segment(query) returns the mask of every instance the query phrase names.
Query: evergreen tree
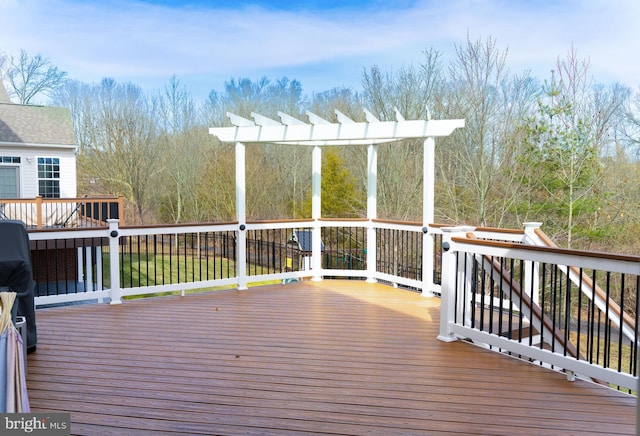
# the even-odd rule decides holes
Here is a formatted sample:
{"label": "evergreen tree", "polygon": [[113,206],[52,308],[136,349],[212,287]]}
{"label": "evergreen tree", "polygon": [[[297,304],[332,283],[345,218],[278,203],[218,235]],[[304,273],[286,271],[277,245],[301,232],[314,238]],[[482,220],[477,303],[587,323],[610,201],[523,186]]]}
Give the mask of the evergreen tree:
{"label": "evergreen tree", "polygon": [[592,125],[577,105],[577,102],[568,91],[567,83],[558,82],[554,76],[545,90],[545,99],[540,99],[538,105],[538,113],[525,127],[526,134],[523,154],[519,158],[523,183],[531,189],[532,197],[533,216],[545,216],[548,220],[544,227],[556,238],[566,241],[567,246],[571,247],[575,231],[580,229],[580,218],[597,210],[600,197],[596,194],[600,171],[597,142],[594,137]]}
{"label": "evergreen tree", "polygon": [[[351,218],[357,217],[361,217],[365,215],[365,195],[363,190],[357,189],[355,179],[351,173],[345,168],[345,162],[335,148],[324,148],[323,153],[321,191],[321,217],[328,217]],[[312,204],[311,195],[309,195],[303,206],[302,216],[311,216],[311,210]]]}

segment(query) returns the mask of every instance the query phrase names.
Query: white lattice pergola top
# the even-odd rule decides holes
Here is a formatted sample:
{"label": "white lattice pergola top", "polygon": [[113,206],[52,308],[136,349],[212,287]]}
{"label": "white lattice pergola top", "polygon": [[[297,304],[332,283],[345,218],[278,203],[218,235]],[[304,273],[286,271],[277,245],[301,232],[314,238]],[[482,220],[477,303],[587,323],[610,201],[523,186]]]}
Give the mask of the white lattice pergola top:
{"label": "white lattice pergola top", "polygon": [[[434,211],[435,137],[450,136],[456,128],[465,127],[464,119],[444,120],[405,120],[396,108],[396,121],[381,121],[365,109],[366,122],[356,122],[336,109],[338,123],[332,123],[311,112],[306,112],[309,124],[279,111],[280,122],[256,113],[251,114],[252,120],[230,113],[226,113],[234,127],[211,127],[209,133],[216,136],[223,142],[235,143],[236,214],[239,225],[237,262],[238,277],[246,277],[246,202],[246,144],[293,144],[313,147],[312,156],[312,259],[313,280],[322,280],[321,206],[322,146],[345,145],[367,145],[367,218],[369,222],[367,229],[367,281],[376,280],[376,231],[372,221],[377,218],[377,152],[378,144],[394,142],[412,138],[424,138],[423,216],[424,230],[433,221]],[[423,238],[423,271],[433,271],[433,243]],[[238,289],[246,289],[246,278],[239,282]],[[431,280],[423,279],[424,283],[415,285],[431,286]]]}
{"label": "white lattice pergola top", "polygon": [[210,128],[209,132],[217,137],[223,142],[292,144],[316,146],[343,145],[365,145],[399,141],[404,139],[448,136],[457,128],[464,127],[465,121],[461,119],[447,120],[405,120],[396,109],[396,121],[380,121],[365,108],[366,122],[358,122],[354,121],[336,109],[338,123],[332,123],[311,112],[306,112],[309,124],[282,112],[278,112],[281,122],[256,113],[251,113],[253,121],[231,113],[226,113],[234,127],[218,127]]}

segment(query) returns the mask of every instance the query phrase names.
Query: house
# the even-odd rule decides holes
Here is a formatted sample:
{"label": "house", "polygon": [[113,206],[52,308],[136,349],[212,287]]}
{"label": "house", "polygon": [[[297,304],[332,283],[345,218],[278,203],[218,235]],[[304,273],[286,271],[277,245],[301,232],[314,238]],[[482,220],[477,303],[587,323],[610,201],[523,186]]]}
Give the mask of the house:
{"label": "house", "polygon": [[[17,104],[12,103],[3,84],[0,79],[0,219],[21,220],[29,229],[48,227],[68,227],[73,223],[80,222],[80,203],[65,201],[43,204],[43,200],[72,199],[77,196],[76,169],[76,139],[70,112],[67,108]],[[50,250],[44,254],[33,251],[31,256],[34,266],[34,276],[37,280],[52,269],[64,271],[54,276],[66,283],[67,279],[77,277],[77,250],[70,248],[63,248],[59,250]],[[64,260],[54,265],[50,262],[57,255]]]}
{"label": "house", "polygon": [[67,108],[16,104],[11,102],[4,86],[0,80],[0,199],[19,198],[73,198],[77,196],[76,171],[76,139],[70,112]]}

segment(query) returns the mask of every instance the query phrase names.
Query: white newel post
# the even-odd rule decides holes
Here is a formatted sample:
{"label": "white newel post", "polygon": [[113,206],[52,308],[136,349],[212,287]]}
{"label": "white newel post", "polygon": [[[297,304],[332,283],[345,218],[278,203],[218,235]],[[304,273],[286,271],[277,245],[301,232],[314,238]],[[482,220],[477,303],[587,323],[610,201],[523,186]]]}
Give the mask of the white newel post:
{"label": "white newel post", "polygon": [[422,252],[422,268],[423,272],[422,277],[422,291],[423,295],[428,296],[434,295],[435,284],[433,279],[434,275],[434,240],[433,235],[428,231],[429,224],[433,223],[434,219],[435,185],[435,142],[434,138],[430,137],[424,141],[423,150],[423,225]]}
{"label": "white newel post", "polygon": [[450,323],[453,323],[455,312],[455,277],[457,273],[456,268],[456,256],[451,239],[453,228],[442,228],[443,235],[442,240],[442,259],[441,282],[441,297],[440,320],[440,332],[438,336],[439,340],[447,342],[455,341],[457,339],[454,334],[449,330]]}
{"label": "white newel post", "polygon": [[[451,331],[450,327],[454,322],[457,308],[455,298],[456,297],[456,284],[462,292],[465,288],[464,283],[463,264],[457,265],[456,259],[458,255],[455,242],[452,242],[452,237],[456,236],[463,237],[466,232],[474,230],[474,227],[461,226],[459,227],[450,227],[442,228],[443,235],[442,250],[441,302],[440,319],[440,332],[437,339],[446,342],[450,342],[458,339]],[[461,296],[461,302],[465,300]]]}
{"label": "white newel post", "polygon": [[[525,282],[525,293],[531,297],[533,302],[539,305],[539,294],[540,290],[539,281],[539,263],[535,262],[526,261],[525,264],[524,278]],[[527,222],[523,224],[525,235],[529,236],[534,241],[536,237],[535,230],[541,227],[542,223],[538,222]]]}
{"label": "white newel post", "polygon": [[312,152],[312,217],[313,221],[312,242],[312,281],[318,281],[322,280],[322,276],[321,272],[322,266],[322,244],[320,220],[321,216],[321,180],[322,156],[321,147],[314,146]]}
{"label": "white newel post", "polygon": [[118,219],[108,219],[107,221],[109,225],[109,248],[110,270],[110,304],[114,305],[122,303],[121,296],[122,298],[122,292],[120,286],[119,252],[119,234]]}
{"label": "white newel post", "polygon": [[236,154],[236,218],[239,224],[236,251],[236,273],[238,277],[238,290],[244,290],[248,288],[246,261],[247,257],[246,248],[246,167],[245,163],[246,157],[245,145],[237,141],[235,150]]}
{"label": "white newel post", "polygon": [[368,222],[367,233],[366,256],[367,282],[372,283],[376,282],[375,276],[377,268],[377,247],[376,230],[372,220],[377,219],[377,145],[373,144],[368,146],[368,168],[367,191],[367,216]]}

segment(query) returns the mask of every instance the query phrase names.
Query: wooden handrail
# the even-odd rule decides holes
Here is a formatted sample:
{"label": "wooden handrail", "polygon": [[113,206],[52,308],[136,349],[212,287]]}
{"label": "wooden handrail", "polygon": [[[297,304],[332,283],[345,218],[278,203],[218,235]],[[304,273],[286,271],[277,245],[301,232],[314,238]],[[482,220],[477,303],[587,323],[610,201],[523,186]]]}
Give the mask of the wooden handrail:
{"label": "wooden handrail", "polygon": [[629,262],[640,262],[640,256],[627,255],[611,253],[590,251],[590,252],[578,250],[561,248],[557,248],[542,246],[527,245],[523,244],[508,242],[478,239],[471,239],[467,237],[452,237],[452,241],[462,243],[466,243],[474,245],[491,246],[502,248],[509,248],[533,251],[553,253],[587,257],[607,259]]}
{"label": "wooden handrail", "polygon": [[[83,221],[85,225],[76,223],[76,227],[94,227],[103,223],[106,227],[106,219],[111,218],[111,205],[117,204],[117,216],[122,222],[123,218],[123,197],[87,197],[65,198],[44,198],[40,196],[34,198],[6,199],[0,199],[0,203],[3,207],[3,216],[7,219],[13,219],[22,221],[30,228],[41,229],[45,228],[66,226],[74,215],[79,216],[79,221]],[[106,215],[102,215],[102,209],[106,206]],[[98,205],[99,210],[92,210]],[[82,209],[86,213],[80,214]]]}

